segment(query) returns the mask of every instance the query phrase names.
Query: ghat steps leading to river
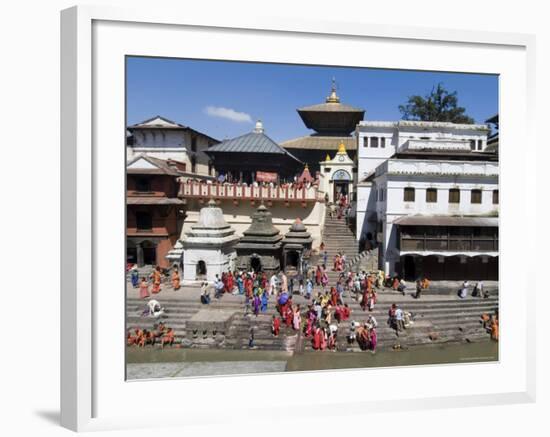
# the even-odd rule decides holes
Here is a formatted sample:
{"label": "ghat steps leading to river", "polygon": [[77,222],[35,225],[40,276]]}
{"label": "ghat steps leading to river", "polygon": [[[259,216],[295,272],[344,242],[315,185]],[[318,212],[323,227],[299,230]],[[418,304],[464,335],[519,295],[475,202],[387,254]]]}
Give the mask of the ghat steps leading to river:
{"label": "ghat steps leading to river", "polygon": [[[344,299],[352,311],[350,319],[340,324],[338,336],[337,348],[342,351],[359,350],[358,344],[348,345],[346,340],[351,320],[362,323],[373,313],[378,322],[378,348],[389,349],[398,344],[403,348],[435,344],[485,341],[489,339],[489,335],[482,327],[480,319],[481,313],[492,313],[498,309],[498,297],[483,299],[469,297],[464,300],[456,298],[421,299],[417,300],[394,294],[390,291],[382,291],[380,295],[380,300],[372,313],[362,310],[357,302],[346,291]],[[270,300],[268,311],[257,316],[244,314],[244,297],[226,295],[219,299],[213,299],[208,309],[234,310],[235,314],[227,332],[191,332],[186,329],[187,321],[201,309],[207,308],[196,299],[191,300],[171,297],[164,298],[161,293],[155,297],[167,311],[162,319],[167,326],[174,328],[177,339],[184,347],[241,349],[248,348],[250,328],[254,327],[254,345],[256,349],[292,351],[311,350],[311,342],[304,335],[282,325],[280,336],[274,337],[271,333],[271,320],[276,311],[273,296]],[[139,316],[145,307],[145,302],[137,298],[129,298],[127,302],[127,329],[143,328],[151,330],[156,319]],[[387,311],[393,301],[414,315],[414,325],[398,334],[387,325]],[[294,296],[295,303],[300,303],[303,309],[307,307],[307,302],[302,296]]]}

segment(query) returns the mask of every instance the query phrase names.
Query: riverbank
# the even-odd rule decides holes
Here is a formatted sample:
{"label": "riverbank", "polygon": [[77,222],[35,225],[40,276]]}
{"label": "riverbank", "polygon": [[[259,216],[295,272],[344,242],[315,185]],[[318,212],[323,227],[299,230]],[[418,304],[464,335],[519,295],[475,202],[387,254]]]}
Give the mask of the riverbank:
{"label": "riverbank", "polygon": [[307,352],[295,353],[280,351],[250,350],[226,350],[169,348],[163,349],[146,349],[128,348],[126,353],[127,361],[127,380],[134,380],[179,377],[216,376],[225,375],[239,375],[255,373],[278,373],[287,371],[308,371],[401,366],[476,363],[498,361],[498,343],[490,341],[475,343],[453,344],[410,348],[406,350],[367,352]]}

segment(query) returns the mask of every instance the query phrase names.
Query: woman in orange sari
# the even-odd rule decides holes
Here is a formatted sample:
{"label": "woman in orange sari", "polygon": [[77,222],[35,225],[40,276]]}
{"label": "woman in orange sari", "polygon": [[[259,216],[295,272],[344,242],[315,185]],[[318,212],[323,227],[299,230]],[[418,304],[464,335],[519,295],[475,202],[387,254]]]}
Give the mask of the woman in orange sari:
{"label": "woman in orange sari", "polygon": [[157,266],[151,275],[153,279],[152,293],[154,294],[158,294],[160,292],[161,288],[161,275],[160,268],[161,267]]}
{"label": "woman in orange sari", "polygon": [[180,288],[180,277],[177,265],[173,267],[172,276],[172,286],[174,290],[179,290]]}

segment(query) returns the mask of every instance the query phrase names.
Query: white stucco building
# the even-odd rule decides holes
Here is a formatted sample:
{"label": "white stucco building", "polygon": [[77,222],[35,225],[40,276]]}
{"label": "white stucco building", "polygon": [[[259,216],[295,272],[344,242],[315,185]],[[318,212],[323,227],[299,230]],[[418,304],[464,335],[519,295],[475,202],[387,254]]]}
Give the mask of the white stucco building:
{"label": "white stucco building", "polygon": [[463,125],[447,123],[408,121],[392,122],[361,122],[357,128],[358,139],[357,234],[358,238],[378,246],[381,265],[388,275],[398,274],[410,279],[425,275],[433,279],[465,279],[472,275],[479,279],[495,279],[498,274],[498,162],[495,153],[485,152],[488,130],[487,125]]}
{"label": "white stucco building", "polygon": [[127,127],[127,160],[131,160],[136,154],[146,154],[157,158],[174,160],[184,164],[186,172],[204,176],[214,176],[214,169],[210,159],[204,152],[211,146],[219,143],[219,141],[193,129],[157,115],[157,116],[144,121]]}

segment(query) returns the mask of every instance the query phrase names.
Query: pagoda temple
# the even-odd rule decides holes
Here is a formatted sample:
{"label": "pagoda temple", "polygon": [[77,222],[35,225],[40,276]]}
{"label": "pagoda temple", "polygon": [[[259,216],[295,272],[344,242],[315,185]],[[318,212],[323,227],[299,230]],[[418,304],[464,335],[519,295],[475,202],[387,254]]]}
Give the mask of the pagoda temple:
{"label": "pagoda temple", "polygon": [[283,262],[285,267],[285,271],[296,270],[298,274],[302,274],[303,261],[309,258],[313,240],[310,234],[300,218],[297,218],[294,223],[290,226],[289,230],[285,235],[283,241]]}
{"label": "pagoda temple", "polygon": [[280,145],[302,161],[308,163],[313,172],[319,170],[319,162],[324,160],[327,153],[333,153],[338,150],[340,144],[344,144],[351,159],[355,159],[357,147],[356,139],[353,134],[358,123],[364,119],[365,110],[342,103],[336,92],[336,85],[333,78],[331,93],[323,103],[299,108],[297,111],[306,127],[315,131],[310,135],[283,141]]}
{"label": "pagoda temple", "polygon": [[295,175],[302,169],[304,164],[291,153],[286,150],[265,134],[262,122],[258,120],[253,131],[244,135],[224,141],[209,148],[205,153],[210,156],[217,171],[221,175],[229,182],[241,182],[249,184],[255,181],[280,183],[282,179],[292,181]]}
{"label": "pagoda temple", "polygon": [[281,267],[281,259],[282,241],[283,237],[278,229],[273,225],[271,212],[262,204],[258,207],[256,211],[252,216],[252,222],[249,228],[243,232],[243,236],[236,247],[237,255],[237,268],[242,270],[251,271],[264,271],[268,273],[278,273]]}

